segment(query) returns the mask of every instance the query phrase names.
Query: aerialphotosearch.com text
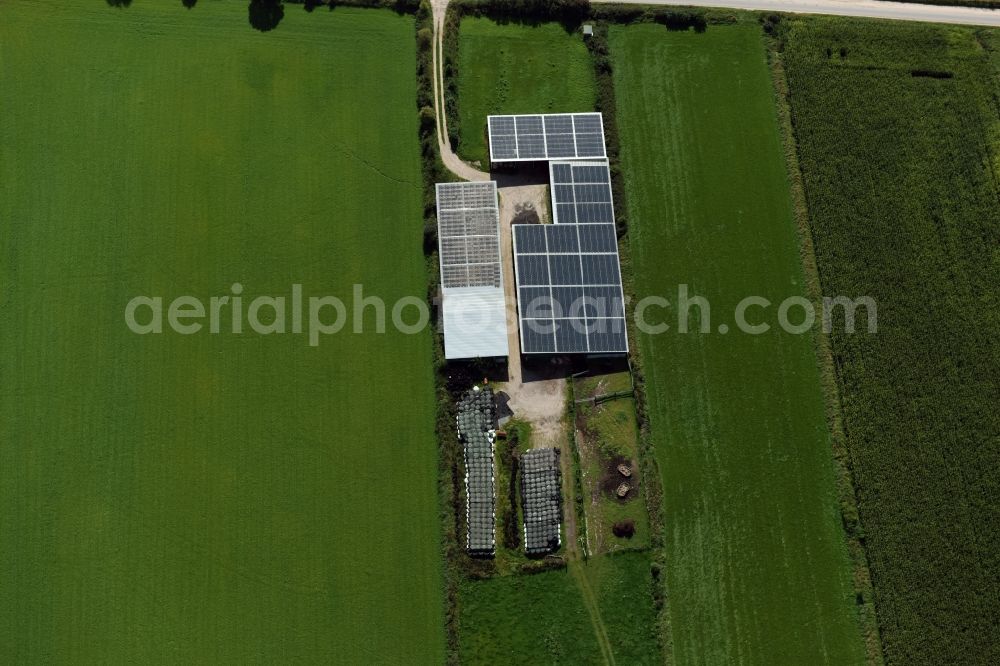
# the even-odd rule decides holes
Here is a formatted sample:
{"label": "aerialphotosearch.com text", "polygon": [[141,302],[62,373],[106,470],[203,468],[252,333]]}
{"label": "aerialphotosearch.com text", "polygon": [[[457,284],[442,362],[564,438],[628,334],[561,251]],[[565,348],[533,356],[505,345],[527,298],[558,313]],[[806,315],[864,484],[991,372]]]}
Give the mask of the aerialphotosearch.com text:
{"label": "aerialphotosearch.com text", "polygon": [[[294,283],[286,295],[246,294],[243,284],[234,282],[225,293],[203,297],[192,295],[137,295],[125,304],[124,317],[129,330],[140,335],[155,335],[170,332],[182,335],[213,334],[303,335],[313,348],[325,337],[345,333],[385,333],[389,329],[405,334],[417,334],[426,329],[431,320],[431,309],[426,300],[410,294],[390,299],[366,293],[362,284],[354,284],[349,296],[304,294],[303,285]],[[693,293],[687,284],[680,284],[670,298],[664,295],[649,295],[637,300],[579,297],[568,303],[552,298],[537,298],[527,303],[507,304],[506,327],[513,332],[518,325],[517,308],[528,314],[524,325],[536,326],[544,333],[565,325],[584,330],[624,318],[642,334],[741,334],[760,335],[775,331],[798,336],[818,328],[827,333],[836,329],[846,334],[878,332],[877,303],[871,296],[845,296],[823,297],[817,305],[801,295],[792,295],[778,301],[757,295],[748,295],[726,311],[727,319],[716,322],[719,318],[708,296]],[[468,331],[497,325],[491,321],[478,321],[479,311],[449,312]]]}

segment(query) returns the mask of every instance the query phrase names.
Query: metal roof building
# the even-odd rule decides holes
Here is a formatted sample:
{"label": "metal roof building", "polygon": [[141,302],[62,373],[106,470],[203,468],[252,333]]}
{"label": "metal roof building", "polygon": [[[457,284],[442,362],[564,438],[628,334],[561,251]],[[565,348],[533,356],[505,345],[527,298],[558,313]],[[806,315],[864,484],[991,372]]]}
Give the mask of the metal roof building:
{"label": "metal roof building", "polygon": [[504,357],[509,354],[501,261],[499,217],[496,182],[478,182],[438,183],[436,187],[439,253],[441,276],[443,327],[446,359],[462,359]]}
{"label": "metal roof building", "polygon": [[600,112],[520,115],[488,115],[488,128],[491,163],[497,163],[552,160],[557,159],[606,159],[603,118]]}
{"label": "metal roof building", "polygon": [[606,355],[628,353],[623,291],[608,162],[604,161],[560,161],[549,161],[554,224],[518,224],[512,226],[521,350],[522,354],[573,354]]}

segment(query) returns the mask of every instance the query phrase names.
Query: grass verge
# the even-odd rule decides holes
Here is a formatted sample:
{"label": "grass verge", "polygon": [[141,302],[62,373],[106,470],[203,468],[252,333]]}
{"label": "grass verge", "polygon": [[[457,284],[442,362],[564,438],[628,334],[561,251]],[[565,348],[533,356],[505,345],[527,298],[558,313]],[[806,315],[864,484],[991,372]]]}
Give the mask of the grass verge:
{"label": "grass verge", "polygon": [[[668,534],[666,541],[672,655],[677,663],[735,660],[739,654],[757,659],[842,663],[860,660],[862,648],[846,550],[836,503],[834,476],[819,379],[810,339],[774,332],[766,336],[722,335],[714,328],[707,334],[640,336],[652,440],[662,476]],[[662,294],[673,300],[681,283],[709,298],[716,313],[731,313],[745,294],[765,295],[775,303],[802,290],[789,195],[760,28],[754,23],[710,28],[704,33],[665,30],[653,24],[610,28],[611,49],[636,295]],[[747,386],[771,387],[762,391],[747,391]]]}

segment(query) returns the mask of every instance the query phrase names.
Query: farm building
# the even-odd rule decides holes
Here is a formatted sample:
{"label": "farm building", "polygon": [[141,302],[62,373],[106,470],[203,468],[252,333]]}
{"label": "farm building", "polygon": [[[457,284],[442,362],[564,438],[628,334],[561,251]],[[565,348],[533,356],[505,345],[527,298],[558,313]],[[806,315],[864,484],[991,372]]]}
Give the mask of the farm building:
{"label": "farm building", "polygon": [[524,515],[524,534],[525,552],[530,555],[540,555],[558,550],[561,544],[561,489],[560,450],[555,448],[531,449],[523,455],[520,462],[521,476],[522,500]]}
{"label": "farm building", "polygon": [[551,161],[549,165],[554,225],[519,224],[512,227],[521,350],[523,354],[570,354],[611,355],[628,353],[624,302],[608,165],[607,161]]}
{"label": "farm building", "polygon": [[496,418],[493,392],[488,388],[481,389],[477,387],[469,391],[458,405],[456,424],[459,438],[463,445],[465,473],[467,536],[467,550],[471,555],[492,556],[495,552],[495,494],[494,449]]}
{"label": "farm building", "polygon": [[439,183],[436,187],[439,254],[441,275],[442,309],[445,356],[448,360],[499,357],[508,356],[506,314],[501,263],[499,220],[496,182],[479,182]]}
{"label": "farm building", "polygon": [[601,113],[490,116],[487,121],[492,162],[548,161],[553,225],[512,224],[513,250],[521,353],[529,355],[582,354],[594,356],[617,355],[628,353],[624,303],[610,173],[604,144],[603,121]]}
{"label": "farm building", "polygon": [[543,161],[558,159],[606,159],[602,113],[564,113],[559,114],[509,115],[488,115],[488,127],[490,158],[492,163]]}

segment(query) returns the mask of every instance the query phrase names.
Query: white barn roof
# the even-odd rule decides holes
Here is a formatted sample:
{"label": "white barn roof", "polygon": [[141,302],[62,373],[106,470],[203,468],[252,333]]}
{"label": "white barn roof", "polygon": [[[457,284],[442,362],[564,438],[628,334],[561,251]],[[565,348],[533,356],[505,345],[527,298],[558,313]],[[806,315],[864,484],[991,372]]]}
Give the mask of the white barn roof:
{"label": "white barn roof", "polygon": [[452,359],[485,358],[507,356],[509,352],[506,322],[505,300],[502,288],[483,287],[443,289],[443,306],[445,358]]}
{"label": "white barn roof", "polygon": [[506,314],[500,248],[499,216],[496,182],[479,182],[440,183],[436,185],[439,253],[441,275],[443,326],[446,359],[461,359],[509,356],[506,326]]}

